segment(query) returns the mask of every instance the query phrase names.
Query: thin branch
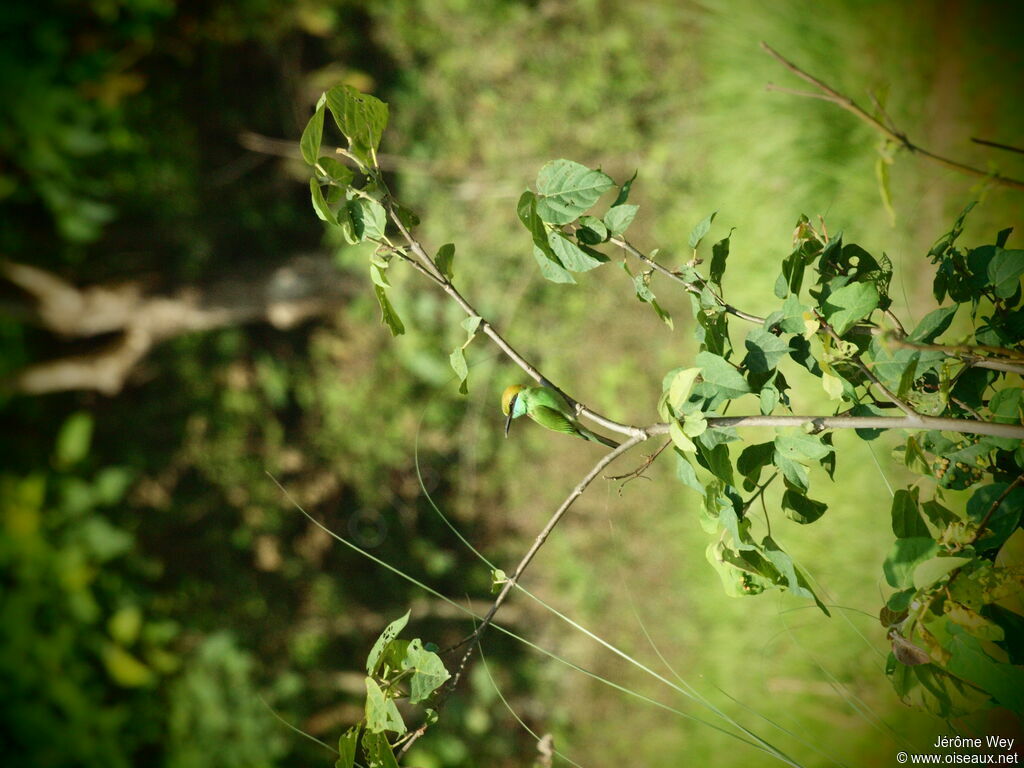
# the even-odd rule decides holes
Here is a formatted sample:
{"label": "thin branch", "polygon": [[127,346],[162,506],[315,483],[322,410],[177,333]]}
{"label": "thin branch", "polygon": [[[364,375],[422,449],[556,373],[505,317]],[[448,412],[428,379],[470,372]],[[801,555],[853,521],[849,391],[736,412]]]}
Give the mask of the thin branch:
{"label": "thin branch", "polygon": [[[434,708],[439,709],[451,693],[457,686],[481,637],[491,623],[494,617],[515,587],[525,571],[557,525],[574,503],[607,466],[629,450],[647,439],[649,435],[643,430],[638,430],[639,434],[634,435],[620,445],[603,456],[582,479],[553,514],[518,564],[512,575],[508,578],[486,614],[471,634],[456,647],[466,644],[469,646],[460,661],[454,674],[445,689],[444,697]],[[416,740],[424,734],[428,726],[424,725],[412,734],[402,747],[398,756],[404,755]]]}
{"label": "thin branch", "polygon": [[[641,251],[624,239],[613,237],[608,241],[646,264],[659,273],[681,284],[689,293],[700,296],[703,286],[687,281],[685,278],[651,259]],[[764,318],[747,313],[729,304],[716,294],[715,298],[726,312],[749,322],[760,324],[764,324]]]}
{"label": "thin branch", "polygon": [[642,476],[645,471],[660,455],[667,448],[673,443],[670,439],[662,445],[652,454],[646,457],[644,461],[640,466],[629,472],[622,475],[614,476],[606,476],[605,479],[613,481],[629,481]]}
{"label": "thin branch", "polygon": [[[482,319],[478,329],[492,340],[505,354],[511,360],[538,383],[553,388],[565,397],[574,408],[578,414],[611,431],[632,437],[645,437],[643,430],[638,427],[621,423],[610,419],[601,414],[590,409],[572,397],[545,377],[542,373],[508,343],[488,320]],[[447,277],[440,272],[421,244],[411,233],[395,210],[393,199],[389,195],[386,202],[390,217],[409,245],[419,264],[419,271],[427,276],[458,304],[469,317],[481,317],[480,313],[464,298]]]}
{"label": "thin branch", "polygon": [[[743,505],[740,515],[743,516],[749,508],[758,498],[762,496],[767,487],[777,478],[779,473],[775,472],[771,477],[758,487],[756,491]],[[770,534],[770,522],[769,524],[769,536]],[[767,518],[767,511],[766,513],[766,520]]]}
{"label": "thin branch", "polygon": [[[967,434],[976,434],[1015,439],[1024,439],[1024,425],[1010,424],[937,417],[916,414],[908,417],[882,417],[791,415],[756,415],[729,417],[707,417],[708,426],[714,428],[737,427],[809,427],[815,433],[828,429],[876,429],[883,430],[900,429],[949,431]],[[669,423],[657,423],[644,428],[649,435],[668,434]]]}
{"label": "thin branch", "polygon": [[[787,69],[816,88],[821,93],[815,94],[799,92],[798,95],[822,99],[830,102],[854,115],[883,135],[910,152],[919,155],[936,163],[972,176],[989,179],[998,184],[1020,190],[1024,190],[1024,181],[995,174],[933,153],[911,142],[904,133],[888,126],[880,120],[869,113],[851,99],[800,68],[795,64],[785,58],[763,41],[760,46]],[[781,90],[777,87],[769,86],[769,90]]]}
{"label": "thin branch", "polygon": [[[1017,351],[1005,348],[985,345],[947,345],[918,343],[909,341],[902,337],[890,333],[886,335],[886,340],[898,347],[926,351],[937,351],[961,360],[970,367],[982,368],[1024,375],[1024,357],[1020,357]],[[1006,359],[994,358],[988,355],[1003,355]]]}
{"label": "thin branch", "polygon": [[1019,147],[996,142],[975,137],[971,137],[971,141],[978,144],[992,147],[1015,153],[1024,154],[1024,148]]}
{"label": "thin branch", "polygon": [[979,524],[977,531],[972,539],[970,543],[973,544],[977,542],[986,528],[992,517],[1007,497],[1018,487],[1024,482],[1024,475],[1019,475],[990,506],[981,522]]}
{"label": "thin branch", "polygon": [[[909,417],[914,417],[919,414],[906,402],[888,389],[874,374],[861,359],[859,355],[854,355],[851,360],[864,376],[882,392],[886,397]],[[827,321],[815,311],[815,316],[820,325],[820,329],[836,343],[841,344],[842,340]]]}

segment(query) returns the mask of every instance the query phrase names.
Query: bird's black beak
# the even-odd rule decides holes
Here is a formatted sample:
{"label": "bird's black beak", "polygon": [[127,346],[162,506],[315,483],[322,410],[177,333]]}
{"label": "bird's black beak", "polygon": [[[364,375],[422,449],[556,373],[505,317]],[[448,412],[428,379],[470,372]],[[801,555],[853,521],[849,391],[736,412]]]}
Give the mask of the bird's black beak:
{"label": "bird's black beak", "polygon": [[507,438],[509,434],[510,427],[513,419],[514,407],[516,399],[514,396],[509,403],[509,409],[506,421],[505,428],[505,437]]}

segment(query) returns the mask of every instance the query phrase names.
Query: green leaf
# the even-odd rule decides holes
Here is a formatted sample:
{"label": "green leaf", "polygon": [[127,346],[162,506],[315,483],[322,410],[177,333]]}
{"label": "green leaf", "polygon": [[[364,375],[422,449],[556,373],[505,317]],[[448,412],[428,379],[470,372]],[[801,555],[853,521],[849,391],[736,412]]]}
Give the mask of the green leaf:
{"label": "green leaf", "polygon": [[601,243],[608,239],[609,232],[604,222],[600,219],[590,216],[581,216],[578,222],[579,228],[576,233],[577,238],[581,243],[593,246]]}
{"label": "green leaf", "polygon": [[730,458],[730,453],[726,444],[722,443],[709,447],[698,439],[698,447],[697,460],[718,478],[728,485],[734,485],[733,470]]}
{"label": "green leaf", "polygon": [[468,394],[467,380],[468,376],[468,367],[465,358],[463,345],[455,348],[450,355],[449,359],[451,367],[458,377],[460,382],[459,390],[460,394]]}
{"label": "green leaf", "polygon": [[805,492],[808,490],[809,475],[808,469],[802,464],[789,458],[776,450],[773,457],[773,462],[783,474],[784,478],[794,487]]}
{"label": "green leaf", "polygon": [[[564,268],[557,260],[552,252],[549,257],[543,250],[534,245],[533,251],[533,255],[543,277],[551,282],[565,284],[575,284],[576,282],[569,271]],[[550,245],[547,250],[550,251]]]}
{"label": "green leaf", "polygon": [[453,271],[453,262],[455,254],[455,245],[452,243],[446,243],[440,247],[434,259],[434,262],[438,269],[447,279],[452,280],[454,276]]}
{"label": "green leaf", "polygon": [[326,103],[334,118],[339,129],[349,142],[349,151],[365,165],[375,166],[374,154],[378,147],[388,120],[388,106],[375,97],[362,93],[347,84],[330,89],[326,95]]}
{"label": "green leaf", "polygon": [[982,643],[956,624],[951,624],[948,631],[952,638],[947,648],[951,656],[946,668],[953,674],[981,688],[992,695],[998,703],[1019,714],[1024,712],[1024,669],[1010,664],[997,662],[985,652]]}
{"label": "green leaf", "polygon": [[672,378],[668,388],[668,401],[674,412],[680,413],[693,391],[697,378],[701,372],[701,368],[689,368],[687,369],[679,369]]}
{"label": "green leaf", "polygon": [[822,307],[823,314],[833,328],[837,335],[842,336],[859,321],[865,318],[879,306],[879,295],[876,286],[871,283],[852,283],[836,290],[829,295]]}
{"label": "green leaf", "polygon": [[933,343],[950,325],[960,305],[955,303],[954,305],[934,310],[924,317],[907,338],[911,342],[927,344]]}
{"label": "green leaf", "polygon": [[77,464],[87,457],[91,443],[94,423],[90,413],[83,411],[79,411],[74,413],[64,421],[57,436],[55,448],[55,461],[60,468],[67,469]]}
{"label": "green leaf", "polygon": [[701,369],[705,385],[710,386],[718,394],[725,398],[731,399],[750,392],[749,385],[740,373],[727,361],[722,357],[711,352],[703,351],[698,354],[695,361]]}
{"label": "green leaf", "polygon": [[780,391],[771,384],[763,386],[759,394],[759,402],[760,412],[764,415],[769,415],[773,412],[779,401],[780,397]]}
{"label": "green leaf", "polygon": [[1024,250],[1007,250],[999,248],[989,263],[987,271],[989,282],[994,286],[996,295],[1002,299],[1010,298],[1019,288],[1021,275],[1024,274]]}
{"label": "green leaf", "polygon": [[622,204],[617,204],[605,214],[604,223],[610,235],[616,236],[624,233],[628,228],[634,219],[638,210],[638,205]]}
{"label": "green leaf", "polygon": [[312,203],[315,212],[320,219],[333,225],[337,223],[337,219],[329,207],[318,181],[315,177],[310,179],[310,187]]}
{"label": "green leaf", "polygon": [[378,285],[374,285],[375,292],[381,311],[381,323],[387,325],[393,336],[403,335],[405,331],[403,323],[386,295],[385,289]]}
{"label": "green leaf", "polygon": [[774,443],[768,442],[746,446],[740,454],[736,466],[738,471],[749,483],[748,490],[752,490],[756,485],[765,466],[772,464],[775,451]]}
{"label": "green leaf", "polygon": [[[322,170],[325,179],[336,187],[346,187],[352,182],[354,175],[351,169],[339,161],[335,158],[326,156],[321,158],[317,161],[318,167],[318,172]],[[337,194],[339,190],[328,190]]]}
{"label": "green leaf", "polygon": [[385,210],[381,204],[375,200],[360,197],[357,201],[362,212],[363,228],[363,236],[365,240],[379,241],[384,238],[387,218]]}
{"label": "green leaf", "polygon": [[776,436],[774,443],[776,452],[794,461],[819,461],[833,451],[832,447],[822,442],[819,436],[793,431],[787,431]]}
{"label": "green leaf", "polygon": [[712,213],[697,224],[691,232],[689,238],[689,248],[696,249],[703,238],[710,229],[712,223],[718,211]]}
{"label": "green leaf", "polygon": [[384,733],[365,733],[362,740],[363,750],[367,764],[366,768],[400,768],[394,755],[393,750]]}
{"label": "green leaf", "polygon": [[697,477],[696,473],[693,466],[682,451],[676,450],[675,452],[677,457],[676,468],[676,476],[684,484],[703,495],[705,490],[703,485]]}
{"label": "green leaf", "polygon": [[357,747],[359,739],[360,729],[358,725],[350,728],[339,738],[338,749],[339,757],[335,764],[335,768],[353,768],[355,761]]}
{"label": "green leaf", "polygon": [[376,681],[371,677],[365,677],[365,683],[367,694],[365,710],[366,716],[366,728],[371,733],[382,733],[386,731],[394,732],[400,735],[406,732],[406,727],[393,699],[387,697]]}
{"label": "green leaf", "polygon": [[561,232],[551,231],[548,235],[548,241],[551,248],[561,265],[572,272],[585,272],[600,266],[608,261],[607,257],[595,251],[585,251]]}
{"label": "green leaf", "polygon": [[388,624],[377,639],[372,647],[369,655],[367,659],[366,668],[367,674],[373,676],[377,671],[377,665],[385,649],[398,635],[407,624],[411,611],[407,611],[404,615]]}
{"label": "green leaf", "polygon": [[633,183],[637,177],[638,170],[635,170],[633,175],[620,187],[618,194],[611,207],[620,207],[627,202],[631,189]]}
{"label": "green leaf", "polygon": [[783,495],[782,506],[789,518],[800,524],[807,524],[815,522],[827,511],[827,504],[813,500],[804,494],[796,490],[787,490]]}
{"label": "green leaf", "polygon": [[694,454],[697,450],[696,445],[685,435],[680,424],[676,421],[671,421],[669,428],[670,437],[673,443],[678,449],[684,453]]}
{"label": "green leaf", "polygon": [[896,539],[890,552],[883,564],[883,569],[888,585],[900,589],[913,585],[913,573],[918,565],[931,558],[939,551],[939,545],[930,537],[907,538]]}
{"label": "green leaf", "polygon": [[895,492],[891,507],[892,528],[895,535],[899,538],[929,537],[931,534],[920,512],[918,501],[919,490],[915,487],[910,490],[900,489]]}
{"label": "green leaf", "polygon": [[475,316],[470,316],[461,321],[460,325],[465,329],[471,338],[475,335],[483,319],[482,317],[474,315]]}
{"label": "green leaf", "polygon": [[614,185],[614,181],[605,174],[569,160],[561,159],[547,163],[542,167],[537,178],[537,213],[544,222],[556,225],[564,225],[573,222],[583,213],[596,203],[600,196]]}
{"label": "green leaf", "polygon": [[317,164],[322,139],[324,119],[324,106],[320,105],[305,126],[300,141],[300,151],[305,162],[312,166]]}
{"label": "green leaf", "polygon": [[438,655],[425,649],[419,639],[413,639],[409,645],[402,666],[402,670],[412,670],[413,674],[410,680],[410,702],[414,704],[419,703],[426,699],[441,685],[451,677]]}
{"label": "green leaf", "polygon": [[789,342],[761,328],[755,328],[747,334],[745,345],[748,351],[744,364],[753,373],[765,373],[777,367],[778,363],[792,351]]}
{"label": "green leaf", "polygon": [[730,237],[726,237],[716,243],[712,247],[712,257],[709,269],[710,280],[715,283],[721,286],[725,270],[730,248]]}

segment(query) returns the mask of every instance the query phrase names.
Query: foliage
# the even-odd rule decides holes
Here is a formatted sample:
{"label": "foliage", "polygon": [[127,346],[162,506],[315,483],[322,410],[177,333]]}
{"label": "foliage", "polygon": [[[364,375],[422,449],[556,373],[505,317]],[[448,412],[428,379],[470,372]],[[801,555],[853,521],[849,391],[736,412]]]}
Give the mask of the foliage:
{"label": "foliage", "polygon": [[[766,508],[766,535],[755,538],[750,508],[777,477],[786,488],[780,504],[789,519],[803,526],[821,520],[828,506],[809,496],[812,466],[834,475],[837,459],[829,429],[853,428],[868,442],[889,428],[913,429],[902,457],[908,467],[929,478],[930,497],[918,508],[921,485],[915,484],[894,496],[892,515],[896,542],[883,570],[894,594],[881,615],[893,648],[888,670],[901,697],[925,693],[929,705],[945,716],[994,703],[1022,713],[1019,594],[1024,575],[1020,564],[1024,417],[1020,380],[1024,331],[1021,282],[1024,252],[1005,248],[1011,230],[1000,232],[994,244],[963,251],[955,246],[970,206],[927,254],[936,266],[934,297],[939,306],[908,333],[891,309],[892,263],[800,217],[774,289],[778,308],[763,318],[738,310],[724,300],[731,232],[712,246],[707,278],[698,268],[704,263],[700,246],[711,229],[715,213],[698,222],[690,236],[691,259],[672,270],[632,246],[623,236],[638,211],[628,200],[635,176],[619,186],[605,173],[568,160],[556,160],[541,168],[534,191],[523,192],[516,207],[543,277],[563,284],[612,260],[598,246],[618,247],[638,300],[651,304],[660,319],[672,323],[651,292],[651,278],[660,272],[689,294],[700,348],[695,367],[674,369],[666,375],[658,408],[664,424],[621,429],[635,437],[667,432],[677,455],[680,479],[702,496],[701,526],[714,537],[706,553],[729,595],[740,597],[777,589],[813,599],[822,612],[829,613],[804,572],[773,538]],[[375,243],[371,267],[383,322],[396,336],[405,330],[387,296],[385,272],[396,259],[409,264],[446,290],[471,317],[470,339],[481,321],[451,286],[453,250],[447,247],[443,259],[431,261],[410,231],[418,221],[391,197],[375,162],[388,108],[341,86],[326,93],[304,136],[304,155],[315,171],[310,187],[316,214],[350,241]],[[337,174],[320,152],[324,103],[349,145],[340,151],[360,173]],[[815,416],[793,415],[794,383],[816,379],[834,404],[834,412]],[[728,444],[740,440],[735,426],[777,426],[775,439],[732,452]],[[964,517],[942,506],[945,491],[974,489]],[[940,344],[960,309],[969,328],[952,343]],[[740,347],[734,343],[729,323],[735,317],[752,325]],[[734,400],[757,410],[748,417],[725,418]],[[612,189],[616,197],[603,214],[591,210]],[[465,392],[466,368],[453,353],[452,364]],[[631,256],[649,268],[634,277],[627,262]],[[389,213],[400,238],[386,234]]]}
{"label": "foliage", "polygon": [[[369,768],[397,766],[392,744],[388,740],[388,732],[402,738],[408,730],[395,701],[407,697],[411,704],[421,704],[450,677],[436,651],[436,646],[424,645],[420,639],[402,640],[397,638],[408,622],[409,612],[386,627],[373,646],[367,659],[365,684],[367,693],[364,718],[346,731],[339,739],[337,768],[353,768],[360,748]],[[428,724],[436,721],[436,713],[428,708],[424,713]]]}

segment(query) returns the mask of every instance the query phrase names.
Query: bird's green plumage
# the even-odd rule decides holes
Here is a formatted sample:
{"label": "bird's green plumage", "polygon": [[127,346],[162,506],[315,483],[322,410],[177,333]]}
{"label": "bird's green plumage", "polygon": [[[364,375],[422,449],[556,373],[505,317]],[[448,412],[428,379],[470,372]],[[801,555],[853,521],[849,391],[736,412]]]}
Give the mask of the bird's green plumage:
{"label": "bird's green plumage", "polygon": [[612,447],[618,446],[615,442],[591,431],[579,423],[576,419],[574,410],[567,400],[557,391],[549,387],[535,386],[521,389],[512,400],[510,414],[513,419],[526,414],[534,421],[547,429],[576,436]]}

